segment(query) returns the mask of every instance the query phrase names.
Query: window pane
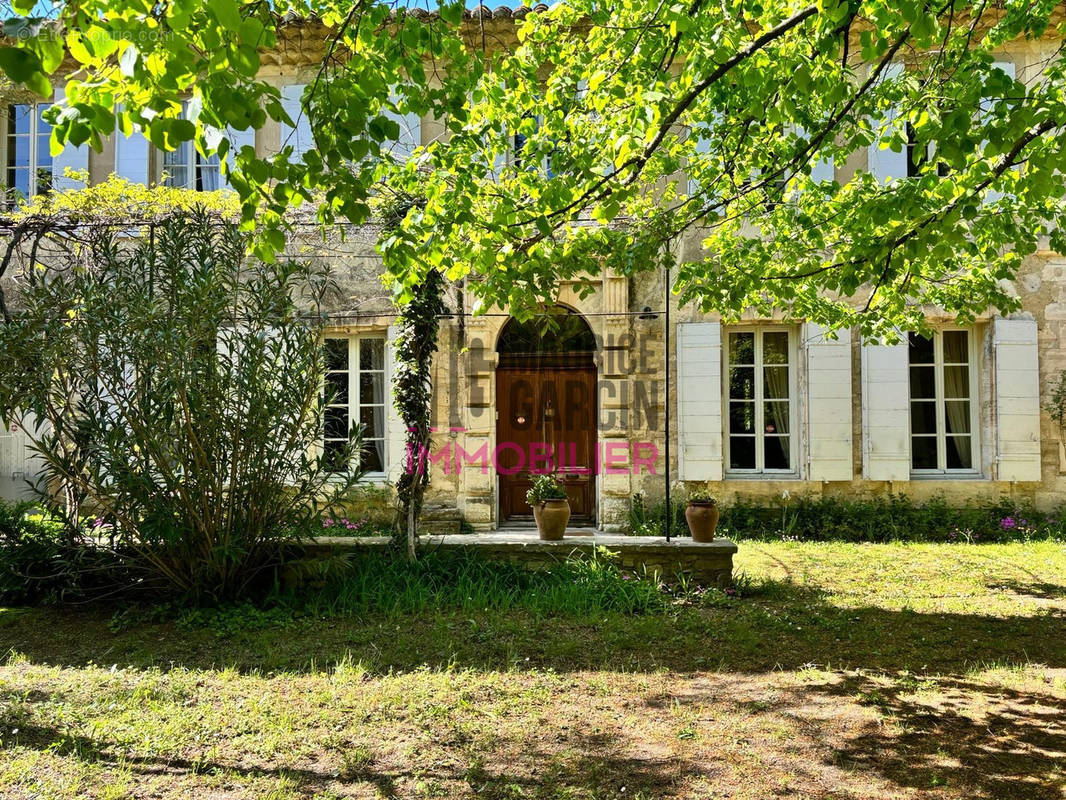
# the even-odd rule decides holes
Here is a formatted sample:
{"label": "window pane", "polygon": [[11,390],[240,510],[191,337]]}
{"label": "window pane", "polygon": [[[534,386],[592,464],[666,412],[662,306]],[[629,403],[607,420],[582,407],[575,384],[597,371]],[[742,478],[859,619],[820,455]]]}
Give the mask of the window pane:
{"label": "window pane", "polygon": [[326,441],[323,448],[324,454],[324,459],[327,465],[327,469],[331,471],[339,471],[345,468],[343,456],[347,441]]}
{"label": "window pane", "polygon": [[764,430],[766,434],[786,434],[790,432],[789,425],[789,405],[787,401],[764,402]]}
{"label": "window pane", "polygon": [[971,426],[970,403],[965,401],[945,401],[945,422],[947,434],[967,434],[971,432]]}
{"label": "window pane", "polygon": [[730,386],[729,397],[735,399],[754,399],[754,367],[730,367],[729,373],[730,377]]}
{"label": "window pane", "polygon": [[936,404],[932,401],[911,402],[911,432],[915,434],[936,434]]}
{"label": "window pane", "polygon": [[30,137],[19,136],[11,139],[9,146],[8,161],[10,166],[23,167],[29,168],[30,164]]}
{"label": "window pane", "polygon": [[780,436],[766,436],[764,440],[764,465],[766,469],[790,469],[789,446],[790,443],[788,437]]}
{"label": "window pane", "polygon": [[968,332],[964,331],[944,331],[943,336],[944,358],[945,364],[965,364],[969,362],[968,338]]}
{"label": "window pane", "polygon": [[359,387],[360,395],[359,399],[361,404],[383,404],[385,399],[384,396],[384,377],[382,373],[361,373],[359,377]]}
{"label": "window pane", "polygon": [[763,364],[787,364],[789,360],[788,357],[788,332],[768,332],[763,335]]}
{"label": "window pane", "polygon": [[913,399],[931,399],[935,398],[935,377],[934,366],[919,366],[910,368],[910,397]]}
{"label": "window pane", "polygon": [[754,403],[748,402],[731,402],[729,405],[729,429],[731,433],[754,433],[755,429],[755,407]]}
{"label": "window pane", "polygon": [[755,469],[755,437],[730,436],[730,469]]}
{"label": "window pane", "polygon": [[360,423],[364,426],[363,435],[364,439],[380,437],[384,435],[384,406],[365,406],[360,408]]}
{"label": "window pane", "polygon": [[7,184],[9,191],[13,190],[18,194],[24,196],[28,196],[29,192],[29,177],[30,173],[28,169],[9,169]]}
{"label": "window pane", "polygon": [[384,472],[383,462],[384,444],[383,440],[366,441],[364,440],[361,453],[361,466],[364,472]]}
{"label": "window pane", "polygon": [[946,442],[946,469],[972,469],[972,440],[970,436],[948,436]]}
{"label": "window pane", "polygon": [[339,407],[331,407],[324,410],[324,438],[329,439],[347,439],[348,435],[348,409]]}
{"label": "window pane", "polygon": [[965,366],[945,366],[944,371],[944,398],[969,398],[970,394],[969,375],[969,367]]}
{"label": "window pane", "polygon": [[209,156],[205,159],[197,153],[196,180],[194,188],[199,191],[215,191],[219,189],[221,179],[219,161],[217,154]]}
{"label": "window pane", "polygon": [[729,334],[729,355],[731,364],[754,364],[754,332],[733,332]]}
{"label": "window pane", "polygon": [[13,134],[29,134],[31,121],[30,110],[30,106],[25,104],[9,105],[9,132]]}
{"label": "window pane", "polygon": [[325,353],[325,362],[327,370],[344,370],[348,369],[348,339],[326,339],[324,347]]}
{"label": "window pane", "polygon": [[934,361],[934,346],[933,339],[925,337],[915,333],[909,333],[909,359],[911,364],[932,364]]}
{"label": "window pane", "polygon": [[384,348],[385,342],[381,339],[362,339],[360,342],[360,354],[359,361],[361,370],[384,370]]}
{"label": "window pane", "polygon": [[186,188],[188,185],[188,172],[186,168],[182,166],[166,166],[167,177],[164,184],[171,187]]}
{"label": "window pane", "polygon": [[764,387],[763,389],[764,397],[768,399],[787,399],[789,396],[789,368],[786,366],[778,366],[774,367],[764,367]]}
{"label": "window pane", "polygon": [[326,404],[347,404],[349,401],[348,393],[349,377],[345,371],[341,373],[328,373],[326,377],[325,395],[324,400]]}
{"label": "window pane", "polygon": [[912,438],[912,469],[937,469],[937,452],[936,437],[931,437],[916,436]]}
{"label": "window pane", "polygon": [[47,168],[51,172],[52,158],[50,151],[50,133],[46,135],[39,135],[38,140],[36,158],[36,165],[38,169]]}

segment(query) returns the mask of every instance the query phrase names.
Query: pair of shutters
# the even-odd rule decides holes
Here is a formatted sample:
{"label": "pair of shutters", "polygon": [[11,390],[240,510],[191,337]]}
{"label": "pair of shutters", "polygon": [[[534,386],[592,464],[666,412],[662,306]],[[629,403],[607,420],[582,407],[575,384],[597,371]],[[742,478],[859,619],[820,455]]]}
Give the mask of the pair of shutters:
{"label": "pair of shutters", "polygon": [[[724,476],[722,388],[722,327],[717,321],[678,324],[678,437],[680,476],[682,480],[719,481]],[[805,367],[808,404],[806,447],[799,455],[806,460],[806,476],[812,480],[840,481],[852,479],[852,404],[850,331],[838,331],[838,339],[829,339],[822,328],[812,323],[804,323],[802,331],[800,358]]]}
{"label": "pair of shutters", "polygon": [[[1039,378],[1037,324],[1033,319],[998,319],[993,322],[992,335],[994,366],[995,430],[995,467],[993,477],[1000,481],[1037,481],[1041,479]],[[909,479],[911,467],[909,417],[909,361],[908,346],[905,341],[892,345],[869,343],[862,348],[864,431],[864,476],[871,480],[901,481]]]}
{"label": "pair of shutters", "polygon": [[[291,145],[294,149],[293,157],[298,160],[305,152],[314,149],[315,145],[309,118],[302,106],[302,99],[306,84],[292,84],[281,87],[281,105],[295,124],[295,128],[282,122],[280,129],[280,146]],[[416,113],[399,114],[386,110],[383,115],[395,121],[399,125],[400,133],[399,139],[388,148],[397,159],[402,160],[410,157],[421,143],[421,119]]]}
{"label": "pair of shutters", "polygon": [[[1039,481],[1041,477],[1039,376],[1036,321],[1025,319],[995,319],[993,327],[996,462],[993,478],[1000,481]],[[807,322],[803,327],[801,361],[805,366],[807,412],[806,477],[811,480],[843,481],[852,479],[852,383],[850,331],[840,331],[836,340],[828,339],[820,327]],[[722,330],[718,322],[678,324],[678,431],[680,479],[718,481],[723,479]],[[891,346],[868,342],[862,345],[863,477],[870,480],[903,481],[911,479],[909,357],[906,341]]]}

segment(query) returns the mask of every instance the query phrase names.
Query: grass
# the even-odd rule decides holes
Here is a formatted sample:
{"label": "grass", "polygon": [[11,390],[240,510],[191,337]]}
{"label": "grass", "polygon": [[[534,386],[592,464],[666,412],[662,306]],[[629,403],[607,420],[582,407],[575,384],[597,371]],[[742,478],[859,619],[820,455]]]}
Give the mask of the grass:
{"label": "grass", "polygon": [[335,607],[311,606],[304,616],[261,619],[252,629],[129,620],[115,632],[110,609],[7,609],[0,612],[0,650],[13,652],[0,670],[0,797],[318,798],[363,797],[594,798],[1063,798],[1066,790],[1066,546],[1051,542],[1003,545],[876,545],[742,542],[737,561],[741,597],[719,595],[622,611],[592,604],[558,616],[521,602],[485,608],[449,592],[432,595],[438,612],[347,601]]}

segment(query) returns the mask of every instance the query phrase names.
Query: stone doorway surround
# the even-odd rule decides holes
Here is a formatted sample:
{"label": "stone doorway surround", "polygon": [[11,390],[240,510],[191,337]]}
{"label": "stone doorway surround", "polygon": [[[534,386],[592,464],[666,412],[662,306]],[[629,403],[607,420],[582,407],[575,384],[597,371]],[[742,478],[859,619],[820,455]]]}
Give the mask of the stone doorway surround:
{"label": "stone doorway surround", "polygon": [[[596,289],[584,298],[578,295],[576,282],[563,282],[555,302],[585,317],[599,343],[597,448],[603,453],[605,447],[615,444],[620,452],[628,449],[633,432],[628,425],[628,408],[631,391],[629,369],[632,320],[629,307],[629,279],[611,272],[588,280]],[[457,376],[462,430],[458,437],[466,453],[474,453],[483,447],[491,454],[496,448],[496,388],[495,371],[499,361],[496,346],[501,331],[510,317],[505,311],[495,308],[485,315],[470,317],[466,324],[466,341]],[[496,472],[465,465],[458,476],[457,506],[464,520],[476,531],[496,531],[500,522]],[[628,514],[632,491],[631,475],[627,474],[602,474],[597,476],[595,506],[599,529],[609,532],[622,530]]]}

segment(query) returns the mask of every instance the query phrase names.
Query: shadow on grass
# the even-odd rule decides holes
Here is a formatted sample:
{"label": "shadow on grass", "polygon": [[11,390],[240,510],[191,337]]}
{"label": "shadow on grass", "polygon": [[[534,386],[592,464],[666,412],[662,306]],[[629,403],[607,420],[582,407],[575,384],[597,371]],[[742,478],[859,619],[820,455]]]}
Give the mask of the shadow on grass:
{"label": "shadow on grass", "polygon": [[73,735],[67,729],[29,724],[33,706],[27,701],[0,710],[0,728],[19,731],[0,740],[0,753],[9,748],[31,749],[66,757],[107,769],[120,768],[139,784],[141,779],[167,778],[181,779],[193,776],[231,776],[241,780],[284,779],[299,793],[309,796],[323,792],[344,797],[372,786],[379,797],[406,797],[405,788],[414,785],[432,796],[454,796],[455,792],[489,800],[513,800],[517,797],[554,797],[557,788],[581,797],[654,797],[670,794],[698,770],[675,758],[627,754],[618,736],[574,733],[553,741],[503,741],[503,751],[488,765],[480,759],[451,758],[416,764],[406,758],[404,764],[380,763],[371,758],[352,767],[344,767],[338,753],[325,752],[318,768],[248,764],[246,758],[202,758],[164,754],[148,756],[134,754],[127,746],[102,738]]}
{"label": "shadow on grass", "polygon": [[[876,721],[866,720],[853,735],[832,740],[832,762],[845,769],[878,774],[900,787],[923,791],[942,787],[954,793],[965,787],[965,796],[1026,800],[1058,800],[1066,790],[1066,776],[1056,755],[1066,751],[1066,705],[1061,698],[1038,690],[1022,691],[979,680],[948,676],[918,678],[906,672],[891,674],[848,673],[823,682],[808,682],[780,693],[773,701],[757,706],[760,711],[789,716],[812,716],[812,706],[822,705],[835,711],[855,701],[878,712]],[[684,699],[692,705],[702,701],[698,695]]]}
{"label": "shadow on grass", "polygon": [[37,663],[78,666],[87,664],[196,669],[226,668],[271,672],[315,672],[344,661],[358,662],[370,673],[445,667],[498,670],[531,667],[565,671],[582,670],[759,672],[810,665],[887,671],[962,672],[982,663],[1037,663],[1066,668],[1062,618],[1054,610],[1035,616],[1001,617],[976,613],[921,613],[872,607],[849,608],[833,605],[819,589],[771,580],[751,586],[752,596],[732,600],[720,595],[709,607],[680,606],[668,612],[644,615],[540,616],[525,611],[445,610],[421,614],[296,620],[255,630],[215,632],[201,628],[187,629],[172,623],[146,623],[118,633],[108,630],[114,608],[60,609],[0,609],[0,656],[12,650]]}
{"label": "shadow on grass", "polygon": [[1045,600],[1053,600],[1066,599],[1066,585],[1039,581],[1007,581],[999,580],[985,585],[990,589]]}

